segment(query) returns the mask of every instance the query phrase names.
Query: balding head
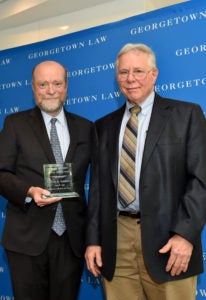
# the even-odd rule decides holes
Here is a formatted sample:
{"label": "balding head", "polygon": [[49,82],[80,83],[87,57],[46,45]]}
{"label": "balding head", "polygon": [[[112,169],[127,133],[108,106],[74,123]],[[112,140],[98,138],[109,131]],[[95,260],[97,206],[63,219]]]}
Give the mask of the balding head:
{"label": "balding head", "polygon": [[53,116],[57,115],[61,110],[67,95],[67,85],[68,87],[67,78],[67,71],[65,67],[59,63],[55,61],[44,61],[39,64],[33,69],[32,76],[32,86],[37,106],[43,111]]}

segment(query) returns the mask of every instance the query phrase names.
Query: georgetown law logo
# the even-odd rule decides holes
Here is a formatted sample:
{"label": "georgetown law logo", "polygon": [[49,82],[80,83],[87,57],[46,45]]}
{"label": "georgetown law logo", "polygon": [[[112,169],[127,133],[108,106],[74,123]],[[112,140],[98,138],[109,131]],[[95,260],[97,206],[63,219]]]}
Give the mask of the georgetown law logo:
{"label": "georgetown law logo", "polygon": [[25,80],[21,80],[6,82],[0,83],[0,91],[2,91],[12,89],[21,88],[25,86],[29,86],[31,85],[31,81],[30,81],[26,79]]}
{"label": "georgetown law logo", "polygon": [[192,78],[187,80],[183,80],[175,82],[169,82],[155,85],[155,91],[160,93],[162,92],[173,91],[181,89],[195,88],[200,87],[206,86],[206,77],[202,77],[198,78]]}
{"label": "georgetown law logo", "polygon": [[200,299],[206,298],[206,289],[198,289],[196,293],[196,296],[202,297]]}
{"label": "georgetown law logo", "polygon": [[0,86],[0,90],[4,91],[5,90],[10,89],[19,88],[23,86],[23,82],[21,81],[11,81],[13,82],[9,82],[1,83]]}
{"label": "georgetown law logo", "polygon": [[[196,296],[198,296],[198,299],[204,299],[202,298],[206,299],[206,290],[205,279],[203,278],[204,276],[204,274],[201,274],[200,278],[199,287],[196,292]],[[206,261],[206,250],[204,252],[203,250],[203,255],[204,265]]]}
{"label": "georgetown law logo", "polygon": [[71,70],[68,73],[68,77],[78,77],[90,75],[103,72],[110,71],[115,69],[115,63],[113,62],[107,62],[109,63],[95,65],[89,66],[86,67],[81,69]]}
{"label": "georgetown law logo", "polygon": [[69,98],[65,101],[65,105],[78,105],[88,103],[86,104],[91,104],[95,102],[104,101],[110,101],[119,100],[121,96],[121,94],[119,90],[117,90],[115,91],[101,92],[97,94],[85,95],[81,95],[77,97],[73,97]]}
{"label": "georgetown law logo", "polygon": [[193,45],[190,47],[188,47],[176,49],[175,54],[177,57],[184,56],[192,55],[197,54],[201,54],[206,53],[206,44],[200,44],[198,45]]}
{"label": "georgetown law logo", "polygon": [[131,28],[130,31],[130,35],[134,35],[141,34],[145,32],[147,32],[165,29],[165,28],[170,27],[176,26],[193,22],[199,21],[206,19],[206,11],[196,11],[198,12],[194,12],[194,13],[176,16],[175,17],[166,19],[151,23],[135,27]]}
{"label": "georgetown law logo", "polygon": [[89,274],[88,273],[87,279],[87,283],[91,285],[95,288],[99,286],[102,286],[102,280],[100,276],[98,277],[94,277],[93,275]]}
{"label": "georgetown law logo", "polygon": [[0,115],[7,115],[15,113],[20,111],[20,107],[16,106],[10,106],[12,107],[8,107],[0,108]]}
{"label": "georgetown law logo", "polygon": [[0,60],[0,67],[4,67],[5,66],[10,65],[11,61],[11,58],[4,58]]}
{"label": "georgetown law logo", "polygon": [[30,60],[32,60],[41,58],[54,55],[58,55],[60,54],[69,52],[74,51],[79,49],[83,49],[87,47],[91,47],[100,45],[107,42],[107,36],[105,35],[101,36],[97,36],[90,39],[74,42],[57,47],[52,48],[48,49],[43,49],[39,51],[35,51],[28,54],[27,58]]}
{"label": "georgetown law logo", "polygon": [[85,281],[94,288],[98,288],[98,287],[102,286],[102,277],[100,276],[96,277],[91,274],[93,273],[91,273],[86,269],[82,277],[81,282],[83,283]]}
{"label": "georgetown law logo", "polygon": [[[6,215],[2,210],[0,215],[1,217],[1,219],[5,219]],[[1,198],[0,200],[1,202]]]}

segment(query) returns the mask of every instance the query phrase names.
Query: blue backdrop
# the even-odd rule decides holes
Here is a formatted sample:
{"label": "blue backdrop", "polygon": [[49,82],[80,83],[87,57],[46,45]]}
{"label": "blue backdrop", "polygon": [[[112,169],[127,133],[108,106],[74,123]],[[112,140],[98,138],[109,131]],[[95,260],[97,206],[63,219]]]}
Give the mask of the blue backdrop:
{"label": "blue backdrop", "polygon": [[[65,105],[67,110],[83,116],[93,121],[102,116],[120,107],[125,100],[120,93],[115,78],[115,59],[118,52],[125,43],[146,43],[157,53],[157,62],[160,72],[155,88],[159,95],[198,103],[206,111],[206,24],[206,2],[202,0],[194,0],[166,8],[133,17],[120,21],[37,43],[2,51],[0,51],[0,128],[2,127],[5,116],[34,106],[33,95],[31,89],[31,70],[38,63],[44,60],[55,60],[64,64],[69,70],[69,91]],[[79,300],[104,300],[101,284],[101,278],[95,279],[85,268],[82,278]],[[0,299],[13,299],[10,277],[4,249],[0,247]],[[206,272],[198,277],[197,300],[206,298]],[[6,200],[0,197],[0,238],[4,223],[6,211]],[[202,234],[204,261],[206,265],[206,228]],[[88,183],[84,189],[88,190]]]}

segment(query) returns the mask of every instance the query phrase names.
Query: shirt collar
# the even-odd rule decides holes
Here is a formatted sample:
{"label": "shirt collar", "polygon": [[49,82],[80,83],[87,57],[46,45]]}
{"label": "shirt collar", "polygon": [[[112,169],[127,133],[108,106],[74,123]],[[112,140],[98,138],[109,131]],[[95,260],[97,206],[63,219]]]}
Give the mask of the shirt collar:
{"label": "shirt collar", "polygon": [[[152,108],[154,101],[155,94],[153,90],[152,93],[140,104],[141,110],[141,114],[146,115],[147,115],[147,114]],[[135,105],[131,104],[127,99],[126,105],[126,109],[128,114],[130,115],[129,109]]]}
{"label": "shirt collar", "polygon": [[[55,116],[55,117],[58,121],[59,122],[62,124],[66,123],[65,122],[64,110],[62,108],[61,110],[57,116]],[[52,118],[55,118],[47,113],[43,111],[41,111],[45,124],[47,124],[47,126],[50,122]]]}

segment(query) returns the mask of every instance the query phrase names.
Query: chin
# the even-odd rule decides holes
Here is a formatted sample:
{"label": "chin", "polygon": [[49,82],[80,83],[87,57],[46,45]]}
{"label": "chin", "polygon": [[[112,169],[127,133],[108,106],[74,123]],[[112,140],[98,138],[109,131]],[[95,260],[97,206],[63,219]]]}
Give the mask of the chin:
{"label": "chin", "polygon": [[41,109],[45,112],[49,114],[56,114],[60,111],[62,106],[58,105],[59,106],[50,106],[52,107],[45,106],[47,107],[43,106],[39,108]]}

